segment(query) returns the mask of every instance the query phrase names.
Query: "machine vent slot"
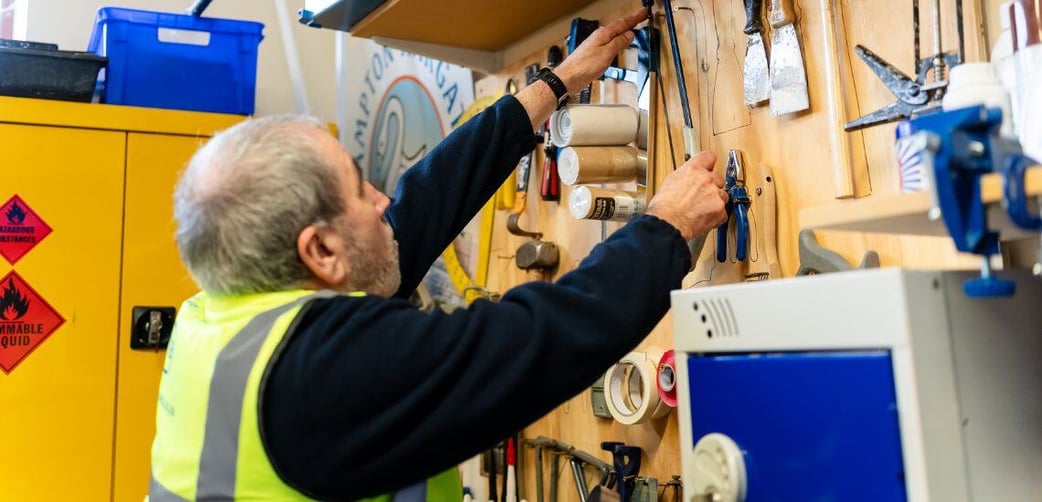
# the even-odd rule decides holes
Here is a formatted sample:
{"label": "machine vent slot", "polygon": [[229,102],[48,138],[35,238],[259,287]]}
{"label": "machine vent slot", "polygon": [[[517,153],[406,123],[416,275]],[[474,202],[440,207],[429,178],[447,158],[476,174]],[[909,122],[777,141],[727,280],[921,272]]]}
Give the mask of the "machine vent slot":
{"label": "machine vent slot", "polygon": [[735,337],[739,335],[737,319],[733,309],[728,299],[724,298],[709,298],[700,303],[696,302],[693,307],[697,314],[699,315],[705,329],[705,334],[706,338]]}

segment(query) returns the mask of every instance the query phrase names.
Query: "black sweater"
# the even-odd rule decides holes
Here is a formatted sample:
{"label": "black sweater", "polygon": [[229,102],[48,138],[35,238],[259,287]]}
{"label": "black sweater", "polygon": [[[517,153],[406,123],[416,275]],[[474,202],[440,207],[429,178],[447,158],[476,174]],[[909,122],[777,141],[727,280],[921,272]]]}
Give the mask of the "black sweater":
{"label": "black sweater", "polygon": [[284,349],[273,364],[261,397],[261,431],[269,457],[283,481],[308,495],[323,499],[352,499],[386,493],[415,483],[465,460],[534,421],[589,386],[612,364],[635,347],[669,309],[669,291],[678,288],[691,263],[688,249],[676,228],[652,216],[640,215],[595,248],[579,267],[554,283],[532,282],[513,288],[496,304],[480,299],[464,311],[423,313],[404,299],[418,285],[427,269],[511,172],[521,156],[535,146],[529,118],[516,98],[506,97],[456,130],[403,175],[386,215],[400,244],[402,285],[397,298],[343,296],[314,301],[302,311]]}

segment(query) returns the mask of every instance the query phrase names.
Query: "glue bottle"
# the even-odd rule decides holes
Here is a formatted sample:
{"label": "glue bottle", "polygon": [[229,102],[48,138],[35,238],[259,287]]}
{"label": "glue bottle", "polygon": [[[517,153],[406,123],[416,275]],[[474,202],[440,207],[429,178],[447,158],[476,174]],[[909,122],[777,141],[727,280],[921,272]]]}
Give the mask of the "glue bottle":
{"label": "glue bottle", "polygon": [[992,108],[999,108],[1002,112],[1002,121],[999,132],[1004,137],[1012,137],[1014,133],[1011,101],[1010,94],[1000,81],[995,68],[991,63],[983,62],[967,62],[951,68],[947,90],[942,101],[942,107],[946,111],[973,106],[982,105]]}

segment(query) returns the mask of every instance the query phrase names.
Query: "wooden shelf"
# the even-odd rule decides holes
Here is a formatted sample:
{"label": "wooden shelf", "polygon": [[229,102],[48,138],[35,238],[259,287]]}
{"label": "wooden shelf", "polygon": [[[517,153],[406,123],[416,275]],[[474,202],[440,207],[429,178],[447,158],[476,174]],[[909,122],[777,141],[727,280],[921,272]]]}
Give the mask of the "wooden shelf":
{"label": "wooden shelf", "polygon": [[350,32],[352,36],[372,39],[378,43],[465,66],[480,71],[491,73],[551,43],[561,44],[567,35],[572,17],[597,18],[608,13],[612,14],[633,2],[626,0],[449,0],[441,1],[417,0],[343,0],[312,0],[309,4],[321,6],[321,10],[307,14],[313,23],[322,27]]}
{"label": "wooden shelf", "polygon": [[[948,236],[942,219],[931,220],[928,215],[931,205],[929,193],[922,192],[843,201],[803,209],[799,213],[801,228],[910,235],[935,236]],[[1002,198],[1002,180],[1000,174],[990,174],[982,178],[982,200],[989,205],[989,227],[998,230],[1005,236],[1028,235],[1011,223],[999,203]],[[1028,170],[1025,177],[1026,192],[1030,196],[1042,195],[1042,166],[1037,166]]]}

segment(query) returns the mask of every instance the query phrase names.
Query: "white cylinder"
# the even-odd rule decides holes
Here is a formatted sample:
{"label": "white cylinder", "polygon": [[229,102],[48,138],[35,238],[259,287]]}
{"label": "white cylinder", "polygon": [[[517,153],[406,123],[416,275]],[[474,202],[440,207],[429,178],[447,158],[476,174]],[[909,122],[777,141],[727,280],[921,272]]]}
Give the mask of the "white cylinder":
{"label": "white cylinder", "polygon": [[638,192],[634,192],[586,186],[578,186],[570,192],[568,204],[570,214],[577,219],[584,219],[624,221],[645,210],[644,195]]}
{"label": "white cylinder", "polygon": [[647,166],[647,153],[628,146],[612,146],[608,147],[565,147],[559,151],[557,162],[561,182],[568,185],[592,183],[630,181],[636,178],[639,174],[646,172]]}
{"label": "white cylinder", "polygon": [[549,124],[551,139],[554,145],[559,147],[576,146],[592,146],[627,145],[635,140],[639,127],[639,115],[636,109],[627,105],[573,105],[552,113]]}
{"label": "white cylinder", "polygon": [[943,109],[947,111],[972,106],[983,105],[988,107],[1001,109],[1003,118],[999,133],[1003,136],[1008,137],[1013,136],[1012,115],[1012,107],[1009,94],[998,78],[995,68],[991,63],[983,62],[967,62],[951,68],[949,78],[949,83],[942,102]]}

